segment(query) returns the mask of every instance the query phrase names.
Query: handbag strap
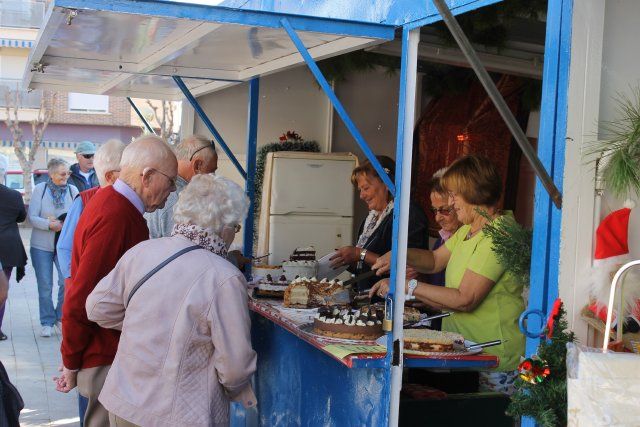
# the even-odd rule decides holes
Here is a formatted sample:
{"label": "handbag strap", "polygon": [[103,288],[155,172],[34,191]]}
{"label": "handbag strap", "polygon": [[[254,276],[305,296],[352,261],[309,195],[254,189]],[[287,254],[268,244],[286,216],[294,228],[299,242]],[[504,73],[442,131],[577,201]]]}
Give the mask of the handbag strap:
{"label": "handbag strap", "polygon": [[125,309],[129,305],[130,301],[134,295],[138,290],[147,280],[164,267],[171,262],[184,254],[197,249],[204,249],[198,245],[194,245],[183,249],[174,254],[162,262],[140,279],[132,289],[128,297],[125,305]]}

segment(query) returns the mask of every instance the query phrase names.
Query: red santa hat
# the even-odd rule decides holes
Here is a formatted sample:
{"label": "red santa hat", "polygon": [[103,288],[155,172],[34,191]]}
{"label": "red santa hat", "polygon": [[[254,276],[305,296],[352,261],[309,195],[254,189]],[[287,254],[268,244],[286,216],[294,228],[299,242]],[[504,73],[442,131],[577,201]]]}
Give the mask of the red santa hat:
{"label": "red santa hat", "polygon": [[[631,210],[628,206],[610,213],[604,218],[596,231],[595,251],[593,269],[591,277],[591,295],[594,301],[590,304],[589,309],[602,320],[606,322],[607,308],[613,272],[617,271],[619,265],[629,261],[628,229]],[[636,312],[637,293],[628,292],[632,289],[625,289],[625,301],[628,308]]]}

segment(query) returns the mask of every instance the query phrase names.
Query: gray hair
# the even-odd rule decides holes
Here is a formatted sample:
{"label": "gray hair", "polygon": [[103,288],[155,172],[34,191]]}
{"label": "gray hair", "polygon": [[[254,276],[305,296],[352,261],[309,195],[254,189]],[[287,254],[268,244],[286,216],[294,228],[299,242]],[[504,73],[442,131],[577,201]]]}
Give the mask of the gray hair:
{"label": "gray hair", "polygon": [[246,217],[249,205],[249,201],[242,188],[237,184],[229,179],[211,174],[202,174],[194,176],[188,185],[180,192],[178,201],[174,209],[173,219],[176,224],[191,224],[196,225],[216,234],[220,235],[224,227],[242,223]]}
{"label": "gray hair", "polygon": [[50,175],[54,173],[60,166],[63,166],[68,169],[70,164],[66,161],[60,158],[52,158],[48,161],[47,166],[47,170]]}
{"label": "gray hair", "polygon": [[120,163],[123,151],[126,147],[119,139],[111,139],[99,147],[94,156],[94,166],[98,180],[99,180],[100,186],[104,186],[107,184],[105,174],[111,171],[116,171],[120,169]]}
{"label": "gray hair", "polygon": [[201,135],[192,135],[184,139],[174,147],[174,153],[179,161],[190,161],[195,154],[197,158],[204,159],[209,159],[216,152],[215,149],[205,149],[204,147],[211,146],[211,140]]}
{"label": "gray hair", "polygon": [[1,154],[0,155],[0,184],[4,184],[4,178],[8,169],[8,159],[5,155]]}

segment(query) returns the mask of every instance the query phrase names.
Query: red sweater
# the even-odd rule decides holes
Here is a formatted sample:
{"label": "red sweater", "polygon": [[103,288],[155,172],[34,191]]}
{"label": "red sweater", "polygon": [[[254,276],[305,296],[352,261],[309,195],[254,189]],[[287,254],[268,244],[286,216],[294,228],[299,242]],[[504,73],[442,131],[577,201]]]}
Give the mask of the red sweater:
{"label": "red sweater", "polygon": [[64,366],[69,369],[84,369],[93,367],[110,365],[114,359],[121,331],[102,328],[88,320],[85,307],[86,299],[100,280],[110,272],[124,253],[133,246],[149,238],[149,233],[144,217],[129,200],[109,186],[96,193],[85,207],[76,228],[73,245],[70,286],[65,286],[65,296],[63,308],[61,353]]}

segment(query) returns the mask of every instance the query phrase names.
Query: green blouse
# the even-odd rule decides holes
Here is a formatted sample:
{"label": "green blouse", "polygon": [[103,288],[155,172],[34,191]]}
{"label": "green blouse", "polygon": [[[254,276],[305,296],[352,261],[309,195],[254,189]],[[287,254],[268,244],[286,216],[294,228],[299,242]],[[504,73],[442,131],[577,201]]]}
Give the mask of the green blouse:
{"label": "green blouse", "polygon": [[[446,268],[445,287],[458,289],[464,274],[468,269],[496,283],[482,302],[471,313],[457,312],[442,321],[442,330],[461,333],[466,339],[479,343],[499,339],[509,341],[501,345],[486,348],[485,352],[498,356],[500,361],[497,371],[511,371],[516,369],[524,352],[525,346],[525,338],[518,328],[518,318],[525,308],[522,296],[523,284],[516,281],[498,261],[496,254],[492,251],[492,239],[481,231],[466,241],[465,239],[470,229],[470,225],[464,225],[444,244],[452,254]],[[511,213],[495,218],[495,221],[515,221]]]}

